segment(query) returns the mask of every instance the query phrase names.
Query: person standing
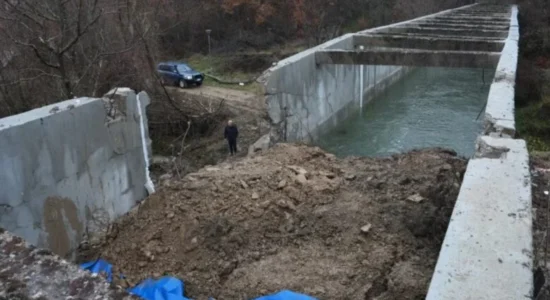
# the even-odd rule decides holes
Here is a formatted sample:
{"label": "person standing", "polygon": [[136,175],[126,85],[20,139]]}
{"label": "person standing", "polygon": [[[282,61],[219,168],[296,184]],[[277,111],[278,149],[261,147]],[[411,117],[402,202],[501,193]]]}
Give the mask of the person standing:
{"label": "person standing", "polygon": [[232,120],[229,120],[226,127],[225,128],[224,132],[224,136],[228,143],[230,151],[230,155],[232,155],[236,154],[237,150],[237,140],[239,133],[238,129],[236,125],[234,125]]}

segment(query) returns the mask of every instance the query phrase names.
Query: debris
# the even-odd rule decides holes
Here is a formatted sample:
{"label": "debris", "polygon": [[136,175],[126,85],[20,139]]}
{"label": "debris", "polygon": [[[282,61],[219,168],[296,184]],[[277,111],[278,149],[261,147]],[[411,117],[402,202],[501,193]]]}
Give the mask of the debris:
{"label": "debris", "polygon": [[[211,295],[218,299],[241,299],[243,294],[253,299],[285,287],[308,292],[323,299],[365,299],[365,289],[343,289],[340,278],[348,284],[350,278],[364,278],[364,286],[375,285],[376,275],[371,278],[363,277],[370,269],[385,274],[400,273],[399,267],[391,262],[401,260],[414,267],[414,281],[429,282],[440,249],[433,241],[442,241],[458,190],[454,185],[457,181],[453,173],[465,171],[466,161],[436,150],[422,150],[400,155],[398,160],[383,158],[335,158],[330,161],[325,153],[312,147],[278,144],[267,151],[196,172],[181,179],[172,178],[170,186],[149,197],[137,215],[121,217],[117,237],[94,249],[110,262],[121,268],[130,282],[137,283],[155,273],[178,274],[191,285],[189,297],[195,299],[208,299]],[[411,299],[425,297],[425,285],[395,288],[391,283],[386,289],[380,289],[379,299]],[[405,198],[418,193],[426,197],[420,209],[413,209]],[[429,228],[421,239],[412,234],[414,228]],[[439,172],[445,162],[453,166],[453,172]],[[398,183],[404,178],[412,179],[406,186]],[[330,268],[330,274],[320,271],[319,266]],[[345,178],[355,179],[354,184],[345,184]],[[383,239],[373,233],[384,230]],[[415,255],[395,256],[407,251]],[[174,219],[166,218],[169,213],[175,213]],[[249,188],[242,188],[241,179]],[[381,190],[374,189],[379,182]],[[143,260],[145,267],[138,267]]]}
{"label": "debris", "polygon": [[410,196],[406,199],[408,200],[416,203],[419,203],[425,200],[425,198],[418,194],[415,194]]}
{"label": "debris", "polygon": [[361,232],[366,233],[368,233],[372,227],[372,223],[371,225],[370,223],[366,225],[361,227]]}
{"label": "debris", "polygon": [[305,175],[301,173],[296,176],[296,181],[301,184],[307,184],[308,181]]}
{"label": "debris", "polygon": [[304,175],[308,173],[304,168],[298,166],[292,165],[287,166],[287,168],[291,170],[297,174],[298,175],[302,174]]}
{"label": "debris", "polygon": [[326,177],[330,179],[333,179],[337,176],[334,173],[325,171],[321,171],[318,173],[322,176]]}
{"label": "debris", "polygon": [[344,177],[346,180],[351,181],[355,179],[356,177],[356,175],[354,174],[346,174]]}
{"label": "debris", "polygon": [[243,189],[248,189],[249,187],[247,183],[243,180],[240,180],[241,185]]}

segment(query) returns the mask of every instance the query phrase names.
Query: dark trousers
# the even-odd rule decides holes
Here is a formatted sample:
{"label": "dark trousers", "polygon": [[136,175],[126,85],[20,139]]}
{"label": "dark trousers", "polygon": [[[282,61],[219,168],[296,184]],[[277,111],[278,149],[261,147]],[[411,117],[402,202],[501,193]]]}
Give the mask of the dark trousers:
{"label": "dark trousers", "polygon": [[235,139],[228,139],[228,143],[230,151],[230,154],[233,155],[237,152],[237,140]]}

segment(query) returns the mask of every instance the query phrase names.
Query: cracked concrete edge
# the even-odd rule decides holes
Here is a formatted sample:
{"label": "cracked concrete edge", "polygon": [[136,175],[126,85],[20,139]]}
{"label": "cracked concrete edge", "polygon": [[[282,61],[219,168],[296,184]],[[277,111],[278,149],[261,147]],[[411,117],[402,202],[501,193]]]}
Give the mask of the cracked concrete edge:
{"label": "cracked concrete edge", "polygon": [[473,159],[485,158],[494,159],[502,159],[506,158],[507,153],[510,151],[510,147],[508,145],[496,144],[494,143],[495,141],[493,137],[480,136],[476,142],[476,151]]}
{"label": "cracked concrete edge", "polygon": [[529,163],[529,155],[525,140],[481,136],[477,143],[477,157],[470,159],[445,237],[426,299],[431,300],[502,299],[513,300],[523,298],[530,299],[533,292],[533,280],[531,183]]}
{"label": "cracked concrete edge", "polygon": [[81,269],[76,265],[70,263],[47,250],[37,248],[27,243],[21,238],[15,236],[0,228],[0,299],[43,300],[74,299],[107,300],[131,300],[140,298],[131,295],[121,288],[110,285],[101,277],[95,276],[88,272]]}
{"label": "cracked concrete edge", "polygon": [[[485,130],[476,142],[476,151],[474,157],[469,162],[453,213],[430,285],[426,300],[463,299],[519,299],[518,297],[531,298],[533,291],[533,279],[531,190],[529,164],[529,154],[525,140],[515,138],[514,92],[518,50],[517,43],[519,36],[517,21],[517,6],[513,5],[511,10],[510,33],[503,51],[488,98],[485,120]],[[515,257],[515,261],[504,258],[504,254]],[[508,275],[505,277],[494,276],[503,273]],[[492,233],[481,238],[488,230]],[[457,281],[455,276],[460,276],[461,280]],[[506,210],[517,210],[512,213]]]}
{"label": "cracked concrete edge", "polygon": [[511,9],[509,33],[504,45],[499,62],[495,71],[495,76],[489,92],[485,114],[485,126],[484,135],[508,138],[514,138],[516,134],[514,105],[515,99],[515,85],[517,70],[519,48],[518,43],[519,39],[518,10],[517,6],[513,5]]}

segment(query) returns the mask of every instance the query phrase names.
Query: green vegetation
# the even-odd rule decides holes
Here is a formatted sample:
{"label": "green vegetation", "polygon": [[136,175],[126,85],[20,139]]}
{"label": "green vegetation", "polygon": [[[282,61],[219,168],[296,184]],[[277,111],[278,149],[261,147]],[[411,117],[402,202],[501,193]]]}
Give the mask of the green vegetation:
{"label": "green vegetation", "polygon": [[[190,65],[195,69],[206,74],[211,75],[228,82],[247,82],[256,78],[261,74],[258,72],[245,72],[241,70],[231,68],[228,64],[228,56],[221,56],[213,55],[207,56],[200,54],[196,54],[185,60]],[[260,91],[260,87],[258,83],[254,82],[249,84],[242,85],[236,84],[226,84],[220,83],[207,76],[204,82],[204,85],[228,88],[247,91],[256,93]]]}
{"label": "green vegetation", "polygon": [[[294,41],[286,44],[255,51],[243,52],[238,52],[234,54],[229,54],[221,55],[215,54],[209,55],[195,54],[183,60],[190,64],[193,68],[227,82],[249,82],[256,79],[259,76],[275,62],[304,50],[308,48],[302,42],[298,41]],[[204,83],[209,86],[214,86],[254,92],[259,92],[261,89],[257,82],[246,84],[242,86],[238,84],[223,84],[209,77],[207,77]]]}
{"label": "green vegetation", "polygon": [[519,136],[527,141],[529,151],[550,151],[550,93],[550,83],[546,81],[550,76],[550,34],[550,10],[543,8],[547,6],[546,0],[519,0],[520,42],[518,68],[516,86],[516,125]]}
{"label": "green vegetation", "polygon": [[540,100],[538,101],[531,102],[525,106],[516,108],[516,123],[517,129],[523,139],[527,140],[529,151],[550,151],[550,95],[546,92],[550,90],[550,84],[546,83],[541,92],[542,96]]}

